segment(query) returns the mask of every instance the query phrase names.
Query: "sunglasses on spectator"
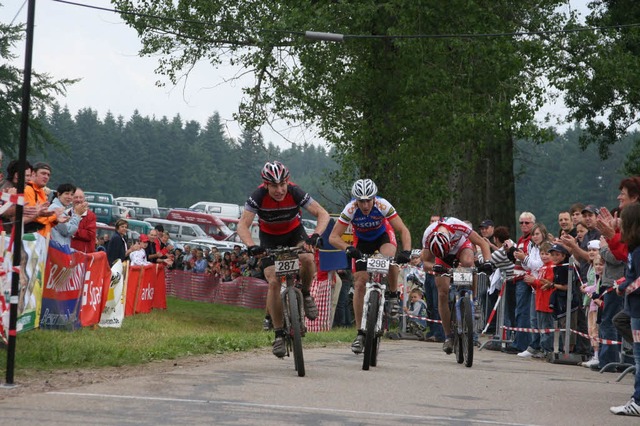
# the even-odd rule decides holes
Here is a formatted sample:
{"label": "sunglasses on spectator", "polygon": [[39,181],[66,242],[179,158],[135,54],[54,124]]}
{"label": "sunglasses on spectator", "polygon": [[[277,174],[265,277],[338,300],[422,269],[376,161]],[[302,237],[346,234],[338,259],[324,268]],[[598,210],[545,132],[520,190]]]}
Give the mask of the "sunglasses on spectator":
{"label": "sunglasses on spectator", "polygon": [[530,224],[533,222],[527,221],[520,221],[519,224]]}

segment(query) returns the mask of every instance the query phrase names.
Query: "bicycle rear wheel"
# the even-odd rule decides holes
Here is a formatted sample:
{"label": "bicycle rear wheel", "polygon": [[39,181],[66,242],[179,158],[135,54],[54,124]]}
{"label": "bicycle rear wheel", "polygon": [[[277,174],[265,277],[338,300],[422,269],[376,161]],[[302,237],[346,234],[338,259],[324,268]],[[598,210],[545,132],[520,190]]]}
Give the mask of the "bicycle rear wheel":
{"label": "bicycle rear wheel", "polygon": [[380,294],[376,291],[371,291],[366,309],[367,309],[365,336],[364,356],[362,368],[364,370],[369,370],[370,365],[376,366],[377,362],[377,355],[373,353],[378,351],[377,350],[376,340],[377,338],[375,329],[379,310]]}
{"label": "bicycle rear wheel", "polygon": [[305,370],[302,345],[302,318],[300,314],[300,308],[302,301],[301,294],[295,290],[294,286],[288,286],[287,292],[289,315],[291,323],[291,336],[293,345],[294,363],[298,376],[303,377],[305,374]]}
{"label": "bicycle rear wheel", "polygon": [[474,346],[473,337],[474,331],[471,301],[469,297],[465,296],[460,301],[461,321],[462,321],[461,345],[464,358],[464,363],[466,367],[471,367],[473,363],[473,354]]}

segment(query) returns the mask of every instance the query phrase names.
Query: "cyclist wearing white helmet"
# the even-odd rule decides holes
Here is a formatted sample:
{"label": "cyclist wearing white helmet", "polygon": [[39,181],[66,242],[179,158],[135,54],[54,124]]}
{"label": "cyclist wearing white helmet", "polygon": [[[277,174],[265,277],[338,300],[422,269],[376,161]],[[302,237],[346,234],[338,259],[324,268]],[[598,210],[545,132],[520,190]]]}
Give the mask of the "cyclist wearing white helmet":
{"label": "cyclist wearing white helmet", "polygon": [[[449,268],[457,261],[461,267],[473,267],[475,263],[474,244],[480,247],[484,259],[491,259],[491,254],[488,242],[464,222],[456,218],[450,217],[444,217],[428,226],[423,234],[422,243],[423,248],[422,255],[425,271],[443,272],[444,268]],[[435,279],[438,292],[438,309],[445,335],[445,341],[442,349],[448,354],[453,352],[453,335],[450,328],[450,318],[449,299],[450,277],[443,275],[437,275]],[[494,270],[491,262],[486,262],[479,269],[490,274]]]}
{"label": "cyclist wearing white helmet", "polygon": [[[261,173],[263,182],[251,195],[245,203],[244,211],[238,223],[237,232],[242,241],[246,244],[251,255],[259,255],[266,248],[275,248],[279,246],[291,247],[304,244],[306,250],[313,251],[319,238],[329,222],[329,213],[307,193],[289,180],[290,174],[288,168],[278,161],[265,163]],[[261,262],[265,277],[269,284],[267,299],[267,308],[272,320],[276,335],[273,345],[273,354],[280,358],[286,355],[283,326],[283,309],[280,294],[280,282],[276,276],[273,259],[269,257],[262,257]],[[305,313],[310,320],[317,318],[318,310],[309,290],[315,273],[314,257],[312,253],[302,253],[298,256],[300,260],[300,274]],[[300,208],[304,208],[318,219],[313,235],[308,236],[302,224]],[[260,232],[260,246],[256,245],[251,235],[250,228],[256,215],[258,216]]]}
{"label": "cyclist wearing white helmet", "polygon": [[[329,238],[330,244],[339,249],[345,250],[352,259],[359,259],[363,253],[372,254],[378,250],[382,255],[391,257],[396,255],[397,242],[395,236],[394,230],[400,233],[403,249],[398,255],[396,260],[400,263],[408,263],[410,259],[411,243],[411,237],[410,232],[392,205],[384,198],[377,196],[377,187],[371,179],[359,179],[354,184],[352,188],[353,199],[345,206]],[[356,326],[358,333],[351,347],[353,353],[362,353],[364,344],[364,332],[361,328],[365,289],[367,279],[366,264],[356,261],[356,272],[354,276],[354,296],[353,301]],[[399,311],[398,301],[397,282],[399,267],[391,266],[388,277],[389,291],[387,299],[394,315]],[[341,238],[350,223],[352,225],[354,237],[354,245],[350,246]]]}

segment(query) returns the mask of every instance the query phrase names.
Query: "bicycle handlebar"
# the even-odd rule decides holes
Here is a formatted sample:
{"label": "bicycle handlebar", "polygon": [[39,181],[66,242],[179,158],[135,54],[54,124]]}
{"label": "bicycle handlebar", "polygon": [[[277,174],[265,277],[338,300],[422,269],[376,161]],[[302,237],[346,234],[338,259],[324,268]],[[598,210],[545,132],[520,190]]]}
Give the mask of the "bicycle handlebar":
{"label": "bicycle handlebar", "polygon": [[269,248],[265,249],[264,254],[268,256],[275,256],[285,254],[294,254],[309,253],[313,253],[306,250],[300,246],[288,247],[279,246],[275,248]]}

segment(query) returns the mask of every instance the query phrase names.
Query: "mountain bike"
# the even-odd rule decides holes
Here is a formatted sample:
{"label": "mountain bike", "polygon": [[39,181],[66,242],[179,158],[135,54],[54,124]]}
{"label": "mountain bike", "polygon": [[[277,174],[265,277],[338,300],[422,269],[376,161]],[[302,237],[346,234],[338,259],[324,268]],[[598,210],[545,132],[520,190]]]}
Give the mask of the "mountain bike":
{"label": "mountain bike", "polygon": [[293,352],[294,363],[295,369],[300,377],[305,376],[305,370],[303,354],[302,339],[306,332],[306,327],[304,323],[304,305],[299,276],[300,265],[299,254],[308,252],[301,247],[279,247],[275,249],[267,249],[266,254],[274,257],[275,275],[281,278],[281,294],[283,310],[283,317],[287,352],[286,356]]}
{"label": "mountain bike", "polygon": [[473,363],[474,347],[474,310],[473,281],[477,271],[476,268],[460,267],[448,268],[442,275],[451,277],[449,303],[451,323],[451,330],[454,335],[454,352],[456,356],[456,361],[460,364],[464,363],[465,367],[471,367]]}
{"label": "mountain bike", "polygon": [[370,365],[376,367],[381,335],[382,337],[388,326],[388,318],[385,314],[385,298],[386,284],[382,281],[386,280],[390,266],[395,258],[387,257],[378,253],[371,255],[363,254],[361,259],[356,262],[366,262],[369,276],[366,285],[366,289],[364,297],[362,319],[361,324],[363,325],[365,333],[364,356],[362,367],[363,370],[369,370]]}

